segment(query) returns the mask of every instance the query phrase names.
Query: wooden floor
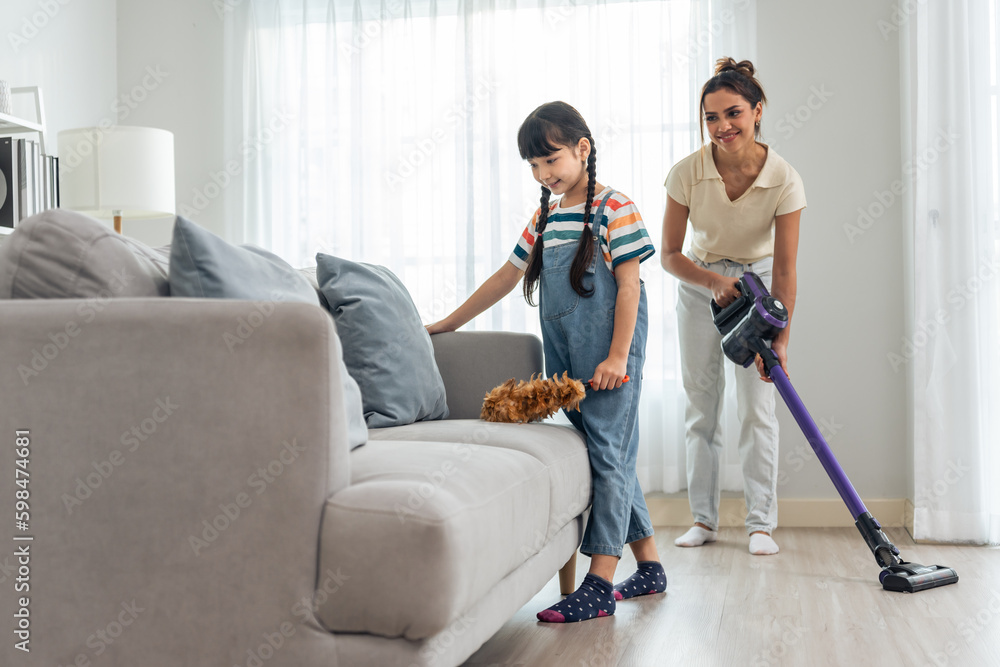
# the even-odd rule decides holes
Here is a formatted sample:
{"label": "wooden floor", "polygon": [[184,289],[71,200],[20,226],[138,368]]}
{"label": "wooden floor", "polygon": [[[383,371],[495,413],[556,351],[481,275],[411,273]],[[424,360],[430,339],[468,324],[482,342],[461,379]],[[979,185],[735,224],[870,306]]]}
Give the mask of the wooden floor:
{"label": "wooden floor", "polygon": [[[774,536],[782,551],[775,556],[750,556],[747,538],[742,528],[722,528],[719,541],[701,548],[677,548],[672,543],[684,528],[658,528],[657,543],[668,578],[667,594],[619,602],[615,616],[567,625],[538,623],[534,614],[561,599],[555,577],[464,664],[468,666],[647,667],[668,665],[745,666],[787,665],[792,666],[1000,666],[1000,548],[915,545],[903,528],[886,530],[907,561],[952,566],[961,577],[958,584],[912,594],[886,592],[878,585],[878,566],[855,528],[780,528]],[[621,560],[616,581],[628,576],[636,569],[630,553]],[[589,558],[578,558],[578,583],[587,571]]]}

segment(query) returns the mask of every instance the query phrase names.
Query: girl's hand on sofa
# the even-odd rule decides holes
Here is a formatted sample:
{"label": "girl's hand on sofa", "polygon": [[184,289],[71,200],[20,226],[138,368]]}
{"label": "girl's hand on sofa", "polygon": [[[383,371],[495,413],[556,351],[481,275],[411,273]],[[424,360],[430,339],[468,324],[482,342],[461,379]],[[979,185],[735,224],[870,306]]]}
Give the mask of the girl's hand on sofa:
{"label": "girl's hand on sofa", "polygon": [[443,321],[444,320],[430,324],[424,326],[429,334],[433,335],[433,334],[445,332],[454,330],[454,328],[449,328]]}

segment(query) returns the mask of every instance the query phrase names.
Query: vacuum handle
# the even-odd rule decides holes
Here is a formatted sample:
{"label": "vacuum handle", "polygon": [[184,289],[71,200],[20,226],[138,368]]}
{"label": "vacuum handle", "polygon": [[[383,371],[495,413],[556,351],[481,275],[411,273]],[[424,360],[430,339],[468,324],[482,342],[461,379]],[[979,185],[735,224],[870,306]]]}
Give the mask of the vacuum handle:
{"label": "vacuum handle", "polygon": [[751,304],[749,291],[742,277],[735,285],[740,294],[735,300],[725,307],[720,307],[713,298],[710,304],[714,323],[720,334],[724,336],[732,330],[739,322]]}

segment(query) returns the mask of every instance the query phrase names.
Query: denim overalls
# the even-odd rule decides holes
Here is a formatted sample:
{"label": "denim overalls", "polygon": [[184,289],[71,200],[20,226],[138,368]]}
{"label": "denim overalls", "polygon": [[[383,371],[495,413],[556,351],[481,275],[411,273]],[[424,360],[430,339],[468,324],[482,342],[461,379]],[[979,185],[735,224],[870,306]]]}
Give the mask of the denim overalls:
{"label": "denim overalls", "polygon": [[[580,551],[586,555],[599,554],[621,556],[624,545],[654,534],[636,471],[638,444],[638,409],[648,323],[646,295],[641,285],[638,313],[626,368],[631,380],[615,390],[589,391],[578,412],[565,412],[571,422],[586,435],[592,474],[592,508]],[[584,234],[593,234],[593,258],[582,283],[594,290],[590,297],[580,297],[570,285],[570,268],[577,249],[576,242],[543,249],[540,282],[540,317],[543,336],[546,373],[549,377],[568,371],[570,376],[586,382],[592,378],[597,365],[607,358],[611,345],[618,287],[615,277],[606,265],[601,247],[601,228],[607,223],[604,211],[613,190],[604,197]]]}

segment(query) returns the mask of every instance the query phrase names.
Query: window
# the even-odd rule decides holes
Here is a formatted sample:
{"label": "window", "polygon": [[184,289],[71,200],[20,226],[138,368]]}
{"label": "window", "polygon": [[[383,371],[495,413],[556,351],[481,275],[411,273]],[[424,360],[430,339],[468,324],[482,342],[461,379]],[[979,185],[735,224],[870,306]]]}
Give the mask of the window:
{"label": "window", "polygon": [[[992,127],[991,137],[992,157],[993,218],[994,244],[994,267],[1000,266],[1000,79],[1000,9],[1000,0],[990,0],[989,6],[990,16],[990,96]],[[996,290],[997,294],[997,302],[993,317],[993,330],[1000,333],[1000,290]]]}

